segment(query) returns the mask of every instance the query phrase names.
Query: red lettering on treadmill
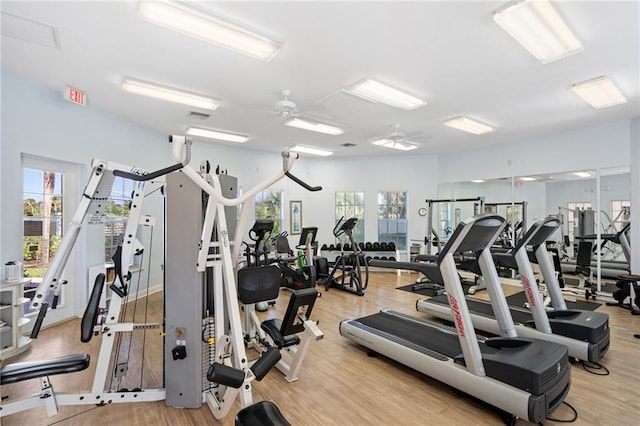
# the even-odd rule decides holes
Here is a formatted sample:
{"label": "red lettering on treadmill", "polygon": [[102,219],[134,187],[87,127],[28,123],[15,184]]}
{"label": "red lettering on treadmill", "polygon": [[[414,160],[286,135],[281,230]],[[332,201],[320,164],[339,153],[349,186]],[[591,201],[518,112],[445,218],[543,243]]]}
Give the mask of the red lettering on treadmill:
{"label": "red lettering on treadmill", "polygon": [[458,330],[459,335],[463,337],[465,336],[465,332],[464,327],[459,309],[458,301],[455,298],[455,297],[449,294],[448,296],[449,300],[449,303],[453,313],[455,323]]}
{"label": "red lettering on treadmill", "polygon": [[522,281],[529,300],[530,306],[532,307],[536,306],[534,295],[533,291],[531,287],[531,283],[527,277],[523,275],[522,277]]}

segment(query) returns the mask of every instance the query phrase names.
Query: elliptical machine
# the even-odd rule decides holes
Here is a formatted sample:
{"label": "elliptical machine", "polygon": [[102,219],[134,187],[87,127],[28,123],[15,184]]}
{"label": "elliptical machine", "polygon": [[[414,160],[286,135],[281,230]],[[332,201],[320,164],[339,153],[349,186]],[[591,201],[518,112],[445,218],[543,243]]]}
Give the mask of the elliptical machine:
{"label": "elliptical machine", "polygon": [[361,247],[354,241],[353,234],[353,230],[357,222],[357,218],[353,217],[346,220],[342,216],[333,229],[333,233],[336,238],[346,235],[349,240],[351,252],[345,253],[344,249],[336,259],[330,273],[324,282],[326,292],[332,287],[347,291],[363,296],[368,284],[368,264]]}

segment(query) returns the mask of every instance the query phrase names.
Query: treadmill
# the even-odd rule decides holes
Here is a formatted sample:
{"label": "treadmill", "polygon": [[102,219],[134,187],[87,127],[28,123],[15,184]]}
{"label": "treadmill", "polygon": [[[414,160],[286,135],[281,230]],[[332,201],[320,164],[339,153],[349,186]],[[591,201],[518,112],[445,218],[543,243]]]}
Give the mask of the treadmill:
{"label": "treadmill", "polygon": [[[541,339],[567,345],[570,357],[591,362],[599,362],[609,349],[610,333],[607,314],[592,311],[567,309],[545,242],[561,226],[557,217],[548,217],[534,223],[510,253],[494,253],[493,257],[496,263],[519,271],[530,310],[523,307],[510,306],[510,314],[516,323],[518,336]],[[474,328],[494,334],[500,334],[500,328],[491,304],[483,300],[466,298]],[[416,305],[417,310],[443,319],[452,320],[452,312],[446,296],[437,296],[429,299],[419,300]],[[537,286],[527,251],[528,246],[533,247],[534,261],[539,264],[550,295],[553,310],[547,311]]]}
{"label": "treadmill", "polygon": [[[488,289],[496,312],[500,312],[501,336],[480,341],[476,336],[455,264],[454,254],[469,251],[479,252],[480,267],[485,276],[497,274],[489,249],[504,227],[506,222],[502,217],[491,214],[483,214],[460,223],[439,255],[437,264],[416,264],[422,270],[438,270],[442,277],[450,304],[453,308],[455,328],[388,310],[354,320],[343,320],[340,324],[340,334],[367,348],[404,364],[512,415],[536,423],[541,422],[562,403],[570,388],[570,370],[567,348],[560,344],[527,338],[518,338],[501,288],[491,279]],[[375,261],[377,265],[397,262]]]}

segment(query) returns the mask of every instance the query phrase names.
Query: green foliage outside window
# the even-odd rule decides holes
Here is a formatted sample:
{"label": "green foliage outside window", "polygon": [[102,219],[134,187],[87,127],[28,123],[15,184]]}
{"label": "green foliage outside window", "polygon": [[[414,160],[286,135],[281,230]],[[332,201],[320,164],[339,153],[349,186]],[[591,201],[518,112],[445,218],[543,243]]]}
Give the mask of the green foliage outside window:
{"label": "green foliage outside window", "polygon": [[255,219],[270,219],[274,221],[274,229],[271,235],[276,235],[282,231],[282,192],[274,190],[265,190],[255,195]]}

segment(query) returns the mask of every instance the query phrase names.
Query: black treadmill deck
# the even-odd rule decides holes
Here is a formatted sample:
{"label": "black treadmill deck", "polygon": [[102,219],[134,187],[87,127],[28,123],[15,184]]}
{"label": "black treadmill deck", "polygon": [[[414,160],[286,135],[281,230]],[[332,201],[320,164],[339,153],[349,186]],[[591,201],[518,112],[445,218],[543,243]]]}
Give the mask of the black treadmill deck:
{"label": "black treadmill deck", "polygon": [[[590,311],[567,310],[565,311],[547,311],[553,333],[563,336],[595,344],[601,345],[604,340],[608,341],[609,332],[607,315]],[[490,318],[495,318],[494,312],[491,304],[487,301],[470,298],[465,298],[470,312]],[[533,316],[530,311],[519,307],[509,306],[510,313],[515,323],[525,325],[531,327],[535,327]],[[448,306],[448,300],[446,295],[440,295],[428,299],[429,303],[436,303],[442,305]]]}
{"label": "black treadmill deck", "polygon": [[[510,339],[496,337],[479,344],[487,376],[535,395],[541,395],[554,388],[559,376],[568,375],[569,366],[567,350],[563,345],[531,339],[518,338]],[[458,335],[448,331],[446,327],[406,315],[389,311],[383,311],[357,320],[345,320],[352,325],[421,353],[443,361],[451,359],[460,364],[465,365]],[[515,347],[509,348],[514,343]]]}

